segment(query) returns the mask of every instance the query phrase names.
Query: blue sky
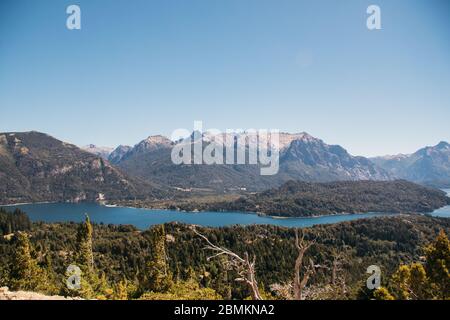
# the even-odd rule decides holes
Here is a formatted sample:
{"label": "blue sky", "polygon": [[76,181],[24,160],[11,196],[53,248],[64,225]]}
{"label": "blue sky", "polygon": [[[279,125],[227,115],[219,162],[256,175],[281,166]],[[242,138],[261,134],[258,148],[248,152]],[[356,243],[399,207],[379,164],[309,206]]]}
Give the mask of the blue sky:
{"label": "blue sky", "polygon": [[[442,140],[450,141],[450,2],[444,0],[342,1],[232,0],[64,1],[1,0],[0,5],[0,131],[19,131],[38,130],[79,145],[91,143],[102,145],[134,144],[153,133],[169,135],[176,128],[192,129],[194,120],[202,120],[205,128],[274,128],[290,132],[305,131],[331,144],[340,144],[353,154],[366,156],[412,152],[423,146],[435,144]],[[80,5],[82,14],[82,30],[66,29],[66,7],[72,4]],[[381,7],[382,30],[369,31],[366,27],[366,9],[372,3]]]}

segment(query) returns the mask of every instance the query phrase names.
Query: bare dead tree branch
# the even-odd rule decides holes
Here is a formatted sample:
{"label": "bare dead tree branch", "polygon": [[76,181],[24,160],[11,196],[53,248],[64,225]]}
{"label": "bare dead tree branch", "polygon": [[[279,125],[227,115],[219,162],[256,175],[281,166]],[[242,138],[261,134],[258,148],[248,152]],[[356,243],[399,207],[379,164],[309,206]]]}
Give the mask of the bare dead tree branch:
{"label": "bare dead tree branch", "polygon": [[345,244],[343,241],[342,246],[342,250],[338,251],[338,249],[334,249],[332,252],[333,259],[332,266],[331,285],[334,287],[340,285],[341,289],[341,294],[345,294],[347,290],[346,289],[346,285],[345,276],[341,274],[342,275],[338,275],[343,271],[342,265],[345,263],[345,259],[347,255],[350,248],[350,247]]}
{"label": "bare dead tree branch", "polygon": [[194,233],[203,239],[207,244],[205,247],[205,249],[215,252],[215,254],[207,258],[208,261],[213,258],[223,255],[228,256],[229,260],[228,262],[230,267],[236,271],[239,277],[234,280],[246,283],[250,289],[252,293],[252,298],[255,300],[262,300],[259,290],[258,284],[256,278],[256,256],[253,256],[253,258],[251,261],[247,252],[245,252],[243,258],[237,254],[228,249],[218,246],[212,243],[207,237],[200,233],[193,227],[192,229]]}
{"label": "bare dead tree branch", "polygon": [[303,267],[303,261],[305,252],[313,245],[316,243],[316,240],[308,241],[304,240],[304,233],[299,239],[298,230],[299,229],[295,229],[295,247],[297,248],[298,254],[297,258],[295,262],[294,271],[294,280],[293,284],[294,298],[296,300],[302,300],[303,296],[302,292],[308,281],[311,275],[315,274],[316,265],[315,267],[314,263],[310,258],[309,265],[305,269],[301,277],[301,270]]}

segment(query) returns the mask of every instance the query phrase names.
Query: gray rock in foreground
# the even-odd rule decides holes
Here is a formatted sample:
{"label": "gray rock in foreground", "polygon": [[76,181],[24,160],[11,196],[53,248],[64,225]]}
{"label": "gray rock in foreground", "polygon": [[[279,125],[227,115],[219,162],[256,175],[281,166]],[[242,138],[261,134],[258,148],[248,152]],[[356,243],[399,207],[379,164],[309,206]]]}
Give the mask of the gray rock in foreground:
{"label": "gray rock in foreground", "polygon": [[14,291],[16,292],[9,291],[9,287],[1,287],[0,290],[0,300],[82,300],[81,298],[75,297],[52,296],[49,296],[33,292],[19,291]]}

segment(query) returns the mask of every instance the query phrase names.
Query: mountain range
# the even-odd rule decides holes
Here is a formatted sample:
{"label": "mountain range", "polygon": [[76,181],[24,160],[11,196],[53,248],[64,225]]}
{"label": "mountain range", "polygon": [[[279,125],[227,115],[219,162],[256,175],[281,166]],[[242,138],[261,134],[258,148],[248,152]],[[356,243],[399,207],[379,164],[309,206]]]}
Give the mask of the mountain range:
{"label": "mountain range", "polygon": [[[403,179],[435,187],[450,187],[450,144],[442,141],[436,145],[423,148],[412,154],[368,158],[359,156],[352,156],[342,147],[338,145],[329,145],[321,140],[304,132],[295,134],[281,133],[279,138],[280,162],[280,169],[278,174],[267,178],[259,174],[259,165],[224,165],[202,166],[185,165],[177,166],[172,164],[170,160],[170,151],[175,143],[161,136],[152,136],[140,142],[135,147],[125,146],[120,146],[110,155],[109,160],[120,167],[129,174],[160,183],[185,188],[204,188],[216,190],[234,190],[243,188],[251,190],[260,190],[280,185],[288,180],[299,180],[317,182],[356,180],[384,180]],[[205,135],[206,141],[211,138]]]}
{"label": "mountain range", "polygon": [[[227,165],[205,165],[201,166],[190,164],[175,165],[171,162],[171,151],[175,143],[163,136],[152,136],[140,142],[123,154],[124,148],[123,146],[113,152],[109,159],[114,164],[130,175],[163,185],[186,189],[197,189],[219,191],[233,191],[237,190],[260,191],[272,187],[278,186],[289,180],[300,180],[320,182],[342,180],[388,180],[392,178],[388,172],[376,165],[366,158],[352,156],[342,147],[335,145],[329,145],[305,132],[296,134],[280,133],[280,166],[278,174],[271,176],[261,176],[259,165]],[[211,138],[204,133],[203,148],[211,142]]]}
{"label": "mountain range", "polygon": [[412,154],[406,155],[402,154],[394,156],[388,156],[372,158],[370,160],[377,165],[387,171],[393,176],[400,178],[427,185],[438,187],[450,187],[450,144],[443,141],[436,145],[425,147]]}
{"label": "mountain range", "polygon": [[88,144],[90,145],[82,146],[81,149],[83,150],[93,154],[101,157],[107,160],[110,155],[114,150],[114,148],[108,147],[100,147],[93,144]]}
{"label": "mountain range", "polygon": [[69,201],[73,202],[82,201],[91,201],[107,199],[117,199],[150,198],[162,195],[157,187],[149,183],[128,176],[112,165],[101,157],[85,151],[72,144],[63,142],[43,133],[35,132],[20,133],[10,132],[8,133],[0,133],[0,204],[13,203],[47,201]]}
{"label": "mountain range", "polygon": [[[261,176],[259,165],[215,165],[173,164],[171,160],[171,149],[178,143],[160,135],[148,137],[132,147],[122,145],[113,150],[92,145],[82,148],[56,139],[46,134],[32,131],[0,133],[0,203],[13,203],[35,201],[82,201],[123,199],[167,199],[188,191],[222,193],[257,192],[277,187],[290,180],[316,182],[374,180],[378,181],[402,179],[438,187],[450,186],[450,144],[442,142],[435,146],[423,148],[410,155],[404,155],[369,158],[350,155],[342,146],[329,144],[304,132],[295,134],[281,133],[279,148],[279,172],[272,176]],[[203,142],[203,147],[215,142],[206,133]]]}
{"label": "mountain range", "polygon": [[[288,133],[281,133],[279,137],[280,163],[280,169],[278,174],[269,178],[261,176],[257,165],[224,165],[202,166],[185,165],[177,166],[172,164],[170,160],[170,152],[174,142],[160,135],[148,137],[134,146],[120,146],[111,153],[108,158],[112,164],[117,165],[130,175],[140,177],[146,180],[182,188],[194,188],[218,190],[236,190],[244,188],[250,190],[261,190],[280,185],[288,180],[298,180],[318,182],[349,180],[381,180],[404,179],[431,186],[440,187],[450,187],[450,145],[446,142],[441,142],[435,146],[423,148],[412,154],[368,158],[350,155],[344,148],[338,145],[330,145],[304,132],[292,134]],[[210,136],[203,134],[204,140],[210,140]],[[222,141],[222,136],[219,140],[216,136],[216,141]]]}

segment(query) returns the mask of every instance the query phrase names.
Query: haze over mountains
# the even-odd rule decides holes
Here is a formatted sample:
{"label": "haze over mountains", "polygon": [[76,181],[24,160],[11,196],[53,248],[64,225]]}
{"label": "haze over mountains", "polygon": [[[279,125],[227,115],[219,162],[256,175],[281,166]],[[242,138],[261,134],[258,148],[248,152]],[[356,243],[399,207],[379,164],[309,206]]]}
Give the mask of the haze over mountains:
{"label": "haze over mountains", "polygon": [[404,155],[377,157],[371,159],[372,162],[385,169],[392,175],[396,177],[420,183],[438,187],[450,187],[450,144],[443,141],[436,145],[425,147],[409,155]]}

